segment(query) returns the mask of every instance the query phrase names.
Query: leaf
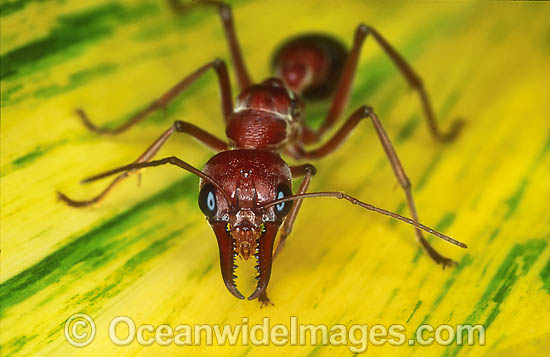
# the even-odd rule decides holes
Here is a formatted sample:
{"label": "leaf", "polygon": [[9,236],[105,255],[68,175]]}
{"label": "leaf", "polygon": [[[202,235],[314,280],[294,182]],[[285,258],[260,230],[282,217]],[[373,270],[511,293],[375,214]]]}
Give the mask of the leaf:
{"label": "leaf", "polygon": [[[259,303],[237,300],[226,291],[220,276],[216,240],[197,206],[198,179],[174,168],[152,168],[144,172],[139,188],[131,178],[119,186],[100,204],[77,210],[56,201],[57,189],[75,198],[88,198],[102,190],[107,182],[79,185],[80,179],[132,161],[177,118],[189,121],[220,137],[224,136],[216,77],[210,73],[164,109],[121,136],[106,137],[87,132],[73,111],[83,107],[94,122],[107,126],[119,125],[199,66],[219,56],[231,65],[219,19],[212,10],[202,9],[178,18],[163,1],[102,1],[56,2],[13,0],[1,4],[1,200],[0,343],[3,355],[134,354],[252,355],[335,355],[366,350],[403,355],[541,355],[550,347],[548,334],[550,270],[549,225],[549,66],[548,5],[541,3],[386,3],[310,1],[240,1],[232,3],[237,31],[250,72],[257,81],[268,76],[269,57],[280,42],[294,34],[311,31],[331,33],[349,46],[356,25],[363,22],[375,27],[407,59],[423,79],[443,129],[457,116],[466,118],[466,126],[457,141],[440,145],[430,137],[416,93],[408,93],[405,81],[370,38],[362,53],[347,115],[364,103],[372,106],[380,117],[412,182],[420,221],[468,244],[466,251],[432,238],[434,247],[461,264],[446,271],[435,265],[417,245],[411,228],[337,200],[306,201],[282,254],[275,261],[268,294],[276,305],[260,309]],[[269,318],[268,325],[317,324],[356,326],[357,340],[348,335],[345,345],[313,343],[309,336],[301,346],[269,340],[269,347],[257,348],[239,337],[233,346],[208,346],[203,333],[201,346],[142,346],[136,341],[119,348],[109,338],[109,324],[118,316],[129,316],[137,326],[194,324],[249,328]],[[404,198],[371,125],[366,120],[336,153],[318,163],[311,190],[341,190],[370,203],[407,215]],[[486,347],[457,346],[456,337],[446,346],[408,346],[420,324],[441,325],[480,324],[485,327]],[[76,350],[64,336],[65,321],[74,313],[85,313],[94,319],[98,334],[89,346]],[[200,168],[212,154],[183,136],[173,137],[157,157],[176,155]],[[406,346],[376,345],[371,326],[403,324]],[[328,102],[308,106],[308,123],[314,126],[322,121]],[[240,268],[238,283],[245,290],[252,287],[246,266]],[[128,329],[119,326],[116,336],[125,337]],[[358,325],[368,325],[369,336]]]}

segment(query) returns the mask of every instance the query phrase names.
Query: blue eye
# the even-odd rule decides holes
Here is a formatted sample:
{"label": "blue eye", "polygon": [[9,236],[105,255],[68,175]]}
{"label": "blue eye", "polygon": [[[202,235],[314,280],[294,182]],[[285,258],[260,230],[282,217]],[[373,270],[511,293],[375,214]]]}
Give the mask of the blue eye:
{"label": "blue eye", "polygon": [[214,211],[216,207],[216,203],[214,193],[211,191],[208,192],[207,201],[207,207],[210,211]]}
{"label": "blue eye", "polygon": [[[276,210],[280,212],[284,209],[287,202],[281,202],[275,206]],[[285,197],[283,191],[279,191],[277,197],[277,199],[281,199]]]}
{"label": "blue eye", "polygon": [[215,190],[214,186],[210,184],[206,184],[201,190],[199,194],[199,198],[198,200],[199,206],[201,210],[207,217],[211,217],[215,215],[217,211],[217,204],[216,199]]}
{"label": "blue eye", "polygon": [[[275,205],[275,212],[278,218],[281,219],[285,217],[288,213],[292,207],[292,201],[285,201],[287,202],[282,202]],[[276,199],[280,199],[285,198],[292,196],[291,190],[289,186],[285,184],[281,184],[277,186],[277,194]]]}

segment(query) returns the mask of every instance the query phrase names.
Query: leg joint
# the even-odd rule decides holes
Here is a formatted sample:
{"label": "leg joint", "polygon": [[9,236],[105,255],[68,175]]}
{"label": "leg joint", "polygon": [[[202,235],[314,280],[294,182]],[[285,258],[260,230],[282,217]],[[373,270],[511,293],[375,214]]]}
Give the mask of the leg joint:
{"label": "leg joint", "polygon": [[185,122],[180,120],[176,120],[173,125],[177,132],[182,132],[186,131],[186,128],[187,126]]}
{"label": "leg joint", "polygon": [[364,117],[371,116],[369,115],[374,114],[374,111],[372,107],[366,105],[362,105],[364,106],[361,106],[359,110],[360,110],[363,116]]}
{"label": "leg joint", "polygon": [[218,5],[220,17],[223,19],[221,20],[228,22],[232,20],[232,15],[231,8],[229,5],[220,2]]}
{"label": "leg joint", "polygon": [[354,39],[355,43],[362,43],[368,34],[372,31],[370,27],[364,24],[360,24],[356,29]]}
{"label": "leg joint", "polygon": [[180,160],[175,156],[171,156],[166,158],[166,161],[171,164],[177,164]]}
{"label": "leg joint", "polygon": [[400,181],[402,187],[406,190],[411,190],[412,186],[411,182],[410,181],[407,176],[403,173],[402,177]]}
{"label": "leg joint", "polygon": [[359,24],[356,30],[356,36],[360,36],[364,37],[365,36],[371,31],[371,27],[363,23]]}
{"label": "leg joint", "polygon": [[213,67],[216,69],[218,69],[224,66],[225,66],[225,62],[220,58],[215,58],[212,62]]}
{"label": "leg joint", "polygon": [[305,164],[304,167],[304,169],[306,173],[306,175],[313,176],[316,174],[316,169],[313,165],[309,164]]}

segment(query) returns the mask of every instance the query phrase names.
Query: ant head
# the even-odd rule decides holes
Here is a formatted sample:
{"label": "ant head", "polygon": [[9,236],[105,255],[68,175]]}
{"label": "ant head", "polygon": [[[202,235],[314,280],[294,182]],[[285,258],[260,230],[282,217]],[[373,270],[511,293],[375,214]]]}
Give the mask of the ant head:
{"label": "ant head", "polygon": [[238,96],[235,108],[236,113],[247,110],[251,110],[267,112],[280,118],[290,120],[297,117],[301,112],[301,108],[303,105],[293,92],[287,88],[282,80],[278,78],[268,78],[261,83],[245,88]]}
{"label": "ant head", "polygon": [[[276,235],[281,224],[292,207],[292,202],[284,202],[266,207],[263,205],[274,200],[291,196],[291,174],[288,165],[278,156],[268,151],[246,150],[233,150],[219,153],[209,160],[203,170],[217,185],[202,179],[199,197],[199,206],[212,227],[218,241],[222,274],[225,283],[230,292],[237,297],[245,298],[236,288],[234,280],[235,257],[239,256],[246,260],[253,254],[257,261],[258,285],[255,292],[249,299],[255,298],[265,290],[270,276],[273,246]],[[221,187],[224,192],[219,192]]]}

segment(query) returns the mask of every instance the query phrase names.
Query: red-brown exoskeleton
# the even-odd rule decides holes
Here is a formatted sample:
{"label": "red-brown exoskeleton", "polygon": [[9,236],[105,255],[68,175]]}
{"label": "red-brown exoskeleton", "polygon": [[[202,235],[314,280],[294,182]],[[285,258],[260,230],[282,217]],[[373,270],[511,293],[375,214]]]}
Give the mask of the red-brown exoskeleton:
{"label": "red-brown exoskeleton", "polygon": [[[193,82],[212,68],[217,75],[228,143],[187,122],[177,121],[156,140],[134,163],[88,178],[84,183],[120,173],[107,188],[91,200],[75,201],[58,192],[59,198],[73,207],[87,206],[103,199],[112,188],[133,173],[137,173],[141,168],[170,164],[178,166],[200,177],[199,206],[213,229],[218,242],[222,276],[226,287],[234,296],[243,299],[234,282],[235,256],[247,259],[252,255],[257,259],[258,285],[248,300],[257,298],[263,303],[269,303],[266,290],[270,277],[273,257],[279,253],[292,229],[303,199],[313,197],[331,197],[347,200],[366,209],[390,216],[415,226],[417,238],[430,257],[444,267],[455,262],[438,253],[423,237],[422,229],[462,248],[466,245],[431,229],[419,223],[411,191],[411,185],[389,139],[378,118],[370,107],[362,106],[355,111],[332,137],[315,149],[309,151],[305,146],[319,142],[341,115],[347,103],[361,48],[368,34],[376,41],[419,95],[431,133],[438,140],[444,141],[453,139],[459,131],[461,122],[456,121],[449,132],[443,133],[439,130],[426,93],[419,78],[405,61],[375,29],[362,24],[357,27],[351,50],[347,51],[342,44],[328,36],[316,34],[297,37],[283,44],[275,54],[273,65],[276,77],[269,78],[258,84],[254,84],[246,69],[235,33],[230,6],[218,1],[204,1],[185,6],[174,0],[171,4],[177,12],[184,12],[195,6],[213,6],[219,11],[241,92],[233,105],[229,75],[224,61],[217,59],[204,65],[183,79],[163,95],[120,127],[113,129],[105,129],[95,126],[81,109],[77,111],[84,124],[92,131],[105,134],[119,134],[130,128],[153,111],[164,107]],[[307,193],[308,186],[316,170],[311,164],[288,166],[280,155],[285,154],[296,159],[318,159],[330,154],[344,141],[361,120],[367,118],[372,122],[399,183],[404,189],[412,219],[372,206],[340,192]],[[174,132],[186,133],[218,152],[206,164],[202,171],[173,156],[157,160],[151,160],[161,147]],[[313,130],[304,124],[304,100],[321,99],[333,96],[330,109],[319,130]],[[303,177],[297,193],[291,191],[292,179]],[[281,230],[278,246],[274,249],[277,233]]]}

